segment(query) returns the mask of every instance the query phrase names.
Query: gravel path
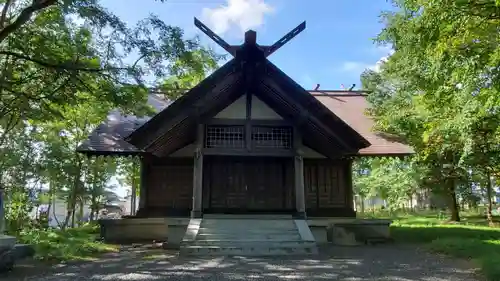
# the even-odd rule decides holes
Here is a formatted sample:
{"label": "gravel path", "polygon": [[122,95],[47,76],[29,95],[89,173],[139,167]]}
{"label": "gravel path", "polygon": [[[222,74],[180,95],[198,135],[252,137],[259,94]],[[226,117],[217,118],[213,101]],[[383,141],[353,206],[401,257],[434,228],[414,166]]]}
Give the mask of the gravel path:
{"label": "gravel path", "polygon": [[268,257],[264,258],[252,257],[224,257],[194,258],[180,257],[174,252],[136,248],[125,248],[119,253],[108,255],[96,261],[55,266],[48,268],[20,264],[14,272],[4,276],[0,275],[0,280],[6,281],[21,280],[57,281],[98,280],[123,280],[138,281],[161,280],[306,280],[381,280],[420,281],[463,280],[472,281],[477,280],[474,271],[467,262],[451,260],[428,254],[412,248],[393,245],[386,246],[356,247],[333,247],[321,250],[320,255],[305,257]]}

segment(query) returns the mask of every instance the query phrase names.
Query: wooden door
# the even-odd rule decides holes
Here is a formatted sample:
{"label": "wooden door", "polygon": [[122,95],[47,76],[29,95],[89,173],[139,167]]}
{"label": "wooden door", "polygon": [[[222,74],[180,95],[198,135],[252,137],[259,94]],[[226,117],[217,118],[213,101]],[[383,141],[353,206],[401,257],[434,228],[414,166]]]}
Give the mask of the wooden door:
{"label": "wooden door", "polygon": [[285,178],[284,159],[276,158],[255,158],[248,161],[246,167],[246,175],[245,175],[247,187],[247,209],[252,210],[277,210],[285,208]]}
{"label": "wooden door", "polygon": [[287,180],[287,172],[286,167],[288,159],[284,158],[240,157],[226,156],[228,157],[207,157],[204,173],[205,189],[205,210],[211,212],[245,213],[247,212],[276,211],[288,209],[292,200],[291,196],[293,188]]}
{"label": "wooden door", "polygon": [[206,169],[204,178],[207,182],[206,186],[208,190],[208,209],[211,209],[215,211],[229,209],[242,209],[246,208],[245,166],[244,161],[237,161],[240,159],[234,159],[223,157],[209,157],[207,161]]}

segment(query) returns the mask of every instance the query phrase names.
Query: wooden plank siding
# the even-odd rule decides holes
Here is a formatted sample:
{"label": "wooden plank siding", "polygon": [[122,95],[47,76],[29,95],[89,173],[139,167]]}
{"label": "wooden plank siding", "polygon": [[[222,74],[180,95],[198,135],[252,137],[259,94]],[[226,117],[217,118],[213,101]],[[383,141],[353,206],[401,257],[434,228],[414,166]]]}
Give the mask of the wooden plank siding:
{"label": "wooden plank siding", "polygon": [[204,193],[203,200],[204,212],[213,213],[234,213],[279,212],[292,211],[294,206],[293,181],[293,171],[291,159],[270,157],[229,157],[213,156],[206,158],[204,170]]}
{"label": "wooden plank siding", "polygon": [[[202,208],[204,213],[295,213],[295,203],[293,158],[270,157],[207,156],[204,160],[203,189]],[[145,175],[147,187],[145,206],[141,211],[141,216],[188,216],[192,208],[193,158],[157,158],[148,163]],[[355,215],[349,199],[351,195],[348,175],[350,162],[346,160],[310,159],[304,159],[304,172],[306,211],[309,217],[327,216],[338,217],[351,217]]]}
{"label": "wooden plank siding", "polygon": [[192,208],[193,176],[193,159],[187,158],[181,158],[177,159],[169,158],[163,159],[157,158],[149,164],[147,170],[147,191],[146,208],[145,212],[150,216],[166,216],[171,215],[188,216]]}
{"label": "wooden plank siding", "polygon": [[349,179],[346,175],[350,162],[346,160],[340,160],[336,161],[325,159],[304,159],[304,176],[305,186],[306,208],[308,216],[346,216],[350,217],[355,215],[348,197],[351,195],[350,189]]}

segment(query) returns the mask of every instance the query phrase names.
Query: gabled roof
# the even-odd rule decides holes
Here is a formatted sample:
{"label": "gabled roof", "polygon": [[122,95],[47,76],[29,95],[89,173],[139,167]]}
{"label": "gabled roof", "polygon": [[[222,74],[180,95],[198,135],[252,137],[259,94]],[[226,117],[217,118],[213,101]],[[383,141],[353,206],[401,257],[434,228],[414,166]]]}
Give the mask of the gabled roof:
{"label": "gabled roof", "polygon": [[150,120],[129,135],[125,140],[133,145],[138,149],[160,156],[165,156],[194,141],[197,124],[212,117],[217,113],[247,92],[252,92],[287,120],[300,129],[303,134],[307,135],[306,144],[329,157],[337,157],[347,154],[354,154],[360,149],[370,145],[366,139],[314,98],[299,85],[263,56],[261,51],[254,45],[245,45],[239,51],[240,55],[230,61]]}
{"label": "gabled roof", "polygon": [[[363,156],[394,156],[409,155],[414,153],[413,149],[406,145],[395,141],[383,135],[372,130],[374,123],[372,119],[365,114],[366,109],[370,106],[366,100],[366,96],[362,92],[336,91],[309,91],[315,98],[341,119],[369,141],[371,145],[360,150],[356,155]],[[147,121],[150,117],[137,118],[134,116],[123,116],[117,110],[113,110],[108,116],[107,120],[102,123],[89,137],[89,139],[82,143],[78,148],[79,152],[90,154],[130,154],[139,153],[142,151],[124,140],[132,132],[138,128]],[[172,103],[164,99],[162,95],[151,94],[148,99],[148,102],[158,113]]]}
{"label": "gabled roof", "polygon": [[104,149],[103,153],[150,153],[160,156],[166,156],[194,141],[197,125],[212,117],[247,92],[255,95],[285,119],[298,128],[306,145],[331,158],[355,154],[371,145],[366,136],[378,140],[366,131],[357,129],[343,118],[329,108],[330,104],[328,100],[319,100],[304,89],[268,60],[267,56],[290,40],[305,28],[305,22],[298,26],[270,47],[262,46],[256,43],[256,33],[252,31],[245,32],[245,42],[239,46],[231,46],[201,23],[195,20],[195,24],[203,31],[232,54],[235,57],[178,99],[164,107],[158,107],[158,114],[146,120],[123,117],[118,118],[98,127],[89,140],[79,147],[78,151],[95,152]]}

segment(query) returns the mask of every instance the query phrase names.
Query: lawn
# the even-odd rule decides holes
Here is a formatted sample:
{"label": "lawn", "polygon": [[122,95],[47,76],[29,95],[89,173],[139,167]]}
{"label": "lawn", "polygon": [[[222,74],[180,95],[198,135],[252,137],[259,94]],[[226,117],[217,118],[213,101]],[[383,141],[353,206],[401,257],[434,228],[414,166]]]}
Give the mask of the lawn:
{"label": "lawn", "polygon": [[106,244],[98,240],[99,235],[97,226],[93,225],[88,225],[83,227],[71,228],[66,230],[50,229],[33,229],[21,231],[17,236],[19,242],[32,245],[35,251],[35,258],[41,260],[58,262],[63,261],[86,260],[94,260],[99,254],[118,251],[118,246]]}
{"label": "lawn", "polygon": [[444,254],[455,257],[467,259],[472,261],[480,267],[483,274],[488,280],[495,281],[500,281],[500,228],[487,226],[486,220],[481,216],[474,214],[462,214],[462,222],[458,223],[451,223],[446,220],[446,214],[428,213],[424,214],[408,214],[395,216],[391,217],[394,221],[391,227],[391,233],[395,241],[399,243],[419,243],[429,250],[438,253]]}

